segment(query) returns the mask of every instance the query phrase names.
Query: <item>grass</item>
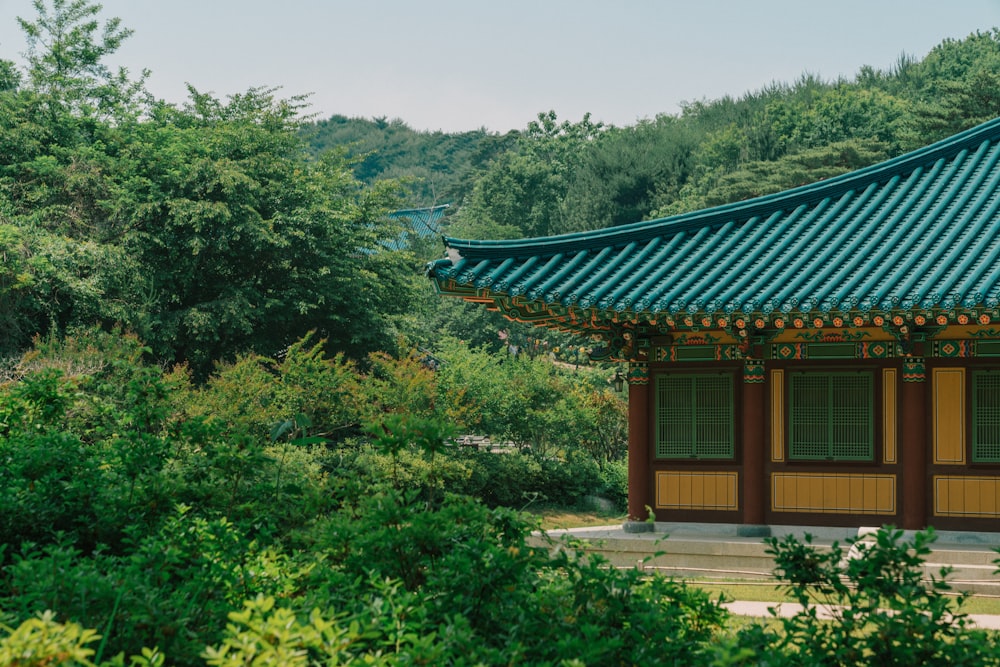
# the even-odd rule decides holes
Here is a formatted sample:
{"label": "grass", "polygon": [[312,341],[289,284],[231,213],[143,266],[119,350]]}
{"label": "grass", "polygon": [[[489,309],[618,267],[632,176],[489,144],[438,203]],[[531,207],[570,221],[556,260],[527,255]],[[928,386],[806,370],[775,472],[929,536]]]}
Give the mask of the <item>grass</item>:
{"label": "grass", "polygon": [[611,514],[592,511],[580,511],[572,509],[541,506],[543,507],[529,507],[524,511],[540,519],[542,530],[549,530],[612,525],[620,525],[625,519],[625,515]]}

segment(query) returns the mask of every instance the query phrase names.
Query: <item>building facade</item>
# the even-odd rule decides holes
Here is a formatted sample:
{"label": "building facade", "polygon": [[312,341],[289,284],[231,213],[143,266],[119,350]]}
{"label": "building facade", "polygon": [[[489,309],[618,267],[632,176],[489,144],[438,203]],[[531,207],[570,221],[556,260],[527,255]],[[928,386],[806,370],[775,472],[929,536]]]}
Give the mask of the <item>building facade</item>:
{"label": "building facade", "polygon": [[445,240],[448,256],[431,264],[427,272],[440,293],[483,304],[513,319],[599,339],[595,357],[629,365],[629,516],[638,523],[652,511],[658,521],[854,526],[890,523],[911,529],[1000,530],[1000,118],[907,155],[842,176],[773,195],[673,217],[585,233],[510,241]]}

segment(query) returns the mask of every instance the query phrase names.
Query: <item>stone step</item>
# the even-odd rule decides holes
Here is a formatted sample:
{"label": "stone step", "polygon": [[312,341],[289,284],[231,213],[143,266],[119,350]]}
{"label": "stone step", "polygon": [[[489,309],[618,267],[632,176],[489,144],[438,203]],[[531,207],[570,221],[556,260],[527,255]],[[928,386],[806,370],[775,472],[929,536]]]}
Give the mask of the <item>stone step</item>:
{"label": "stone step", "polygon": [[[780,538],[791,533],[801,540],[807,532],[813,536],[812,543],[820,549],[829,549],[836,542],[848,557],[850,539],[862,539],[875,529],[824,528],[794,527],[759,527],[767,530],[750,530],[746,527],[726,524],[657,524],[653,532],[640,533],[626,532],[620,526],[554,531],[533,536],[533,544],[554,549],[577,549],[600,555],[613,567],[637,567],[680,577],[756,580],[773,580],[774,563],[761,536],[740,535],[747,532],[766,532]],[[923,568],[927,578],[939,577],[941,568],[947,566],[953,569],[946,579],[956,590],[1000,595],[1000,575],[996,575],[997,565],[992,562],[1000,557],[993,547],[1000,544],[1000,533],[940,533]]]}

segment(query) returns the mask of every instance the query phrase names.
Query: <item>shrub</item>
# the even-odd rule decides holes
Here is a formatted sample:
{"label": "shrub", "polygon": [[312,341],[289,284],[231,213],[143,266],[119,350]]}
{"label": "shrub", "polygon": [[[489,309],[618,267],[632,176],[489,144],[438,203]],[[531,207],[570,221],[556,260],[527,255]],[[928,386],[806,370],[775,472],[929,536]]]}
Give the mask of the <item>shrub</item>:
{"label": "shrub", "polygon": [[[804,543],[791,536],[782,539],[770,538],[766,541],[776,562],[776,573],[803,610],[790,618],[780,619],[781,632],[770,631],[756,625],[741,633],[741,643],[755,654],[741,653],[742,659],[725,664],[757,664],[761,655],[767,654],[767,665],[819,665],[853,667],[860,664],[897,665],[1000,665],[1000,655],[994,635],[970,627],[968,617],[961,609],[966,595],[951,596],[951,587],[945,579],[950,570],[943,568],[926,583],[922,565],[930,551],[930,545],[936,538],[933,529],[915,534],[912,542],[903,540],[903,531],[888,526],[876,532],[873,542],[854,542],[859,557],[844,559],[837,543],[830,550],[814,547],[808,535]],[[831,620],[820,619],[820,608],[829,613]]]}
{"label": "shrub", "polygon": [[618,509],[623,511],[627,509],[628,493],[628,466],[627,461],[609,461],[601,471],[601,480],[602,484],[601,495],[612,501]]}

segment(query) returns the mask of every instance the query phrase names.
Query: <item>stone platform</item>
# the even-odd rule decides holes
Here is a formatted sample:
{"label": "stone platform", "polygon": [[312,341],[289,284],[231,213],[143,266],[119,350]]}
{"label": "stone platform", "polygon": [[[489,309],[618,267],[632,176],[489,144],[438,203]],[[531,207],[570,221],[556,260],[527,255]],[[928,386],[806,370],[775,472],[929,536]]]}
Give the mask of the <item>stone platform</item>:
{"label": "stone platform", "polygon": [[[551,549],[581,549],[589,553],[599,554],[615,567],[637,567],[680,577],[710,580],[773,580],[774,563],[763,540],[767,536],[781,538],[790,534],[800,539],[809,533],[815,546],[828,549],[836,542],[847,556],[849,541],[873,532],[875,528],[842,528],[791,526],[747,526],[735,524],[705,524],[656,522],[651,532],[632,532],[635,527],[617,525],[549,531],[532,536],[536,546],[546,545]],[[1000,547],[1000,533],[981,533],[939,531],[924,568],[927,576],[939,577],[940,569],[946,566],[953,568],[947,579],[954,589],[981,594],[1000,595],[1000,575],[995,575],[994,560],[1000,558],[995,549]],[[912,533],[906,532],[905,539],[912,539]]]}

